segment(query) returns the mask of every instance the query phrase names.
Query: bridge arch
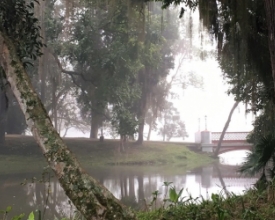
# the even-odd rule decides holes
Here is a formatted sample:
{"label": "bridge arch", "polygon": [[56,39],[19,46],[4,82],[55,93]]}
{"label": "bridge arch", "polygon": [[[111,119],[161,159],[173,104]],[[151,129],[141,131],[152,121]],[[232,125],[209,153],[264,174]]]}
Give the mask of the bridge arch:
{"label": "bridge arch", "polygon": [[[235,147],[221,148],[219,151],[218,155],[220,155],[224,153],[235,151],[245,150],[250,151],[252,150],[252,146],[238,146],[240,147]],[[215,152],[216,147],[214,147],[213,149]]]}

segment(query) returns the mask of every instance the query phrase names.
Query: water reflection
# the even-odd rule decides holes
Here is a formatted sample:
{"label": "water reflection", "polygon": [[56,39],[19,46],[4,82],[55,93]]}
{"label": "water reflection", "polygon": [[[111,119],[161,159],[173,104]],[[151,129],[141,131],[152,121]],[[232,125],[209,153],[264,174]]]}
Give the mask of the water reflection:
{"label": "water reflection", "polygon": [[[29,175],[27,181],[21,176],[17,177],[11,176],[0,176],[0,210],[4,209],[8,206],[12,206],[12,211],[11,216],[16,215],[23,213],[27,214],[31,212],[31,211],[40,210],[42,216],[47,216],[47,219],[53,219],[58,218],[61,216],[66,216],[68,217],[72,215],[74,210],[70,204],[67,197],[59,184],[55,179],[51,178],[44,182],[40,182],[40,179],[36,180]],[[37,176],[42,176],[40,175],[34,175]]]}
{"label": "water reflection", "polygon": [[219,154],[220,162],[220,163],[230,165],[241,165],[247,159],[245,159],[247,155],[250,151],[246,150],[237,150],[235,151],[227,152],[220,155]]}
{"label": "water reflection", "polygon": [[[198,168],[194,170],[186,172],[185,171],[165,172],[161,169],[151,171],[145,167],[105,167],[98,169],[90,170],[91,175],[98,179],[100,183],[107,187],[113,194],[125,204],[136,209],[146,209],[146,203],[152,202],[152,192],[158,190],[161,194],[157,201],[160,206],[167,189],[163,186],[163,182],[172,182],[178,192],[181,188],[185,188],[183,196],[188,197],[191,195],[194,198],[202,196],[207,199],[213,193],[222,193],[232,192],[239,194],[256,182],[257,178],[241,177],[236,171],[237,167],[228,165],[214,165]],[[49,183],[44,184],[36,182],[34,183],[29,183],[24,186],[19,185],[22,181],[22,177],[0,176],[0,209],[3,209],[9,205],[12,205],[16,213],[27,212],[38,209],[45,211],[48,218],[52,220],[54,216],[68,216],[72,214],[73,210],[59,184],[52,178]]]}

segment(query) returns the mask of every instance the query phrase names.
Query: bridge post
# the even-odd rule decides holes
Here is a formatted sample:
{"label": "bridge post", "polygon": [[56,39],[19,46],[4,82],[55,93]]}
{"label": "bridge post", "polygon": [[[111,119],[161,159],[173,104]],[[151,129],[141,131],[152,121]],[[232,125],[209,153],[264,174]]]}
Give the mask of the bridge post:
{"label": "bridge post", "polygon": [[211,132],[206,130],[204,131],[202,131],[201,134],[201,148],[203,152],[212,153],[213,151],[213,145],[212,143]]}
{"label": "bridge post", "polygon": [[202,168],[201,179],[201,183],[203,187],[208,188],[212,186],[213,170],[213,166],[207,166],[209,167],[204,167]]}
{"label": "bridge post", "polygon": [[197,144],[201,144],[201,131],[197,131],[195,134],[195,143]]}

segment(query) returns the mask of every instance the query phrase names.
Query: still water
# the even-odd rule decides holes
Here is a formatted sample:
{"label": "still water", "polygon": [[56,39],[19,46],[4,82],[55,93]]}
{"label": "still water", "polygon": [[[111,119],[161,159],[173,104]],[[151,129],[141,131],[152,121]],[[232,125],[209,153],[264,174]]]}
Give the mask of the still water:
{"label": "still water", "polygon": [[[187,199],[191,196],[194,198],[202,196],[209,199],[212,193],[221,193],[225,194],[225,190],[239,194],[251,187],[257,180],[257,178],[244,177],[237,173],[237,166],[224,164],[220,163],[198,168],[193,170],[186,170],[180,167],[173,168],[161,167],[130,166],[126,167],[118,166],[110,166],[87,170],[93,176],[102,184],[108,188],[113,194],[125,204],[136,209],[145,209],[147,204],[152,201],[152,192],[158,190],[160,194],[158,201],[160,205],[166,191],[163,182],[172,182],[178,191],[184,187],[184,193],[183,197]],[[54,216],[69,216],[73,214],[73,209],[60,186],[53,177],[45,176],[46,183],[40,183],[41,174],[27,174],[15,176],[0,175],[0,210],[12,205],[14,214],[25,213],[38,209],[44,212],[48,219],[54,219]]]}

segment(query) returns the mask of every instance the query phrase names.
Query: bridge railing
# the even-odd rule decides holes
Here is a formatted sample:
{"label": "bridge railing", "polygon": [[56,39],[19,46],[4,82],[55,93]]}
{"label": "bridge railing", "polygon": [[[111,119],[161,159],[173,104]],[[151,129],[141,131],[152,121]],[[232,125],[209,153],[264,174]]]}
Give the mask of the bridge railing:
{"label": "bridge railing", "polygon": [[[246,141],[247,135],[248,137],[249,132],[226,132],[224,136],[223,141]],[[222,133],[223,132],[212,132],[211,137],[212,141],[217,142],[215,141],[219,141],[220,137]]]}

